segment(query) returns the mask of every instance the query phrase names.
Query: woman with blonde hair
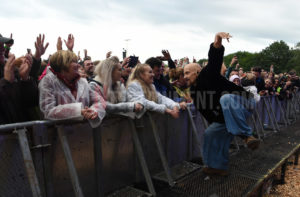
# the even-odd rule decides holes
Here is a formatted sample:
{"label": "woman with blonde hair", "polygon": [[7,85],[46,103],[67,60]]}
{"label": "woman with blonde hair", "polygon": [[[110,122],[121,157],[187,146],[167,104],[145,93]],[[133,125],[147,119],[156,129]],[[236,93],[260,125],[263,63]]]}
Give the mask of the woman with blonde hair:
{"label": "woman with blonde hair", "polygon": [[61,50],[51,56],[50,61],[50,68],[44,78],[39,82],[40,100],[40,108],[43,113],[45,118],[54,120],[61,119],[80,119],[84,118],[88,119],[93,128],[99,126],[105,115],[105,102],[101,96],[93,94],[86,80],[80,77],[78,69],[79,67],[76,56],[73,52]]}
{"label": "woman with blonde hair", "polygon": [[153,83],[153,79],[154,75],[151,67],[147,64],[138,64],[134,69],[129,78],[127,89],[127,99],[134,102],[137,101],[142,102],[143,106],[144,106],[145,110],[153,111],[161,113],[166,113],[171,115],[172,117],[177,118],[179,117],[179,104],[164,96],[155,90]]}
{"label": "woman with blonde hair", "polygon": [[115,113],[124,112],[122,113],[131,112],[139,112],[143,109],[143,105],[139,101],[131,102],[126,102],[126,90],[123,84],[120,83],[121,77],[121,73],[122,69],[119,60],[115,55],[102,61],[96,66],[95,71],[95,75],[96,75],[95,79],[91,81],[89,85],[93,91],[97,94],[101,95],[106,101],[106,113]]}

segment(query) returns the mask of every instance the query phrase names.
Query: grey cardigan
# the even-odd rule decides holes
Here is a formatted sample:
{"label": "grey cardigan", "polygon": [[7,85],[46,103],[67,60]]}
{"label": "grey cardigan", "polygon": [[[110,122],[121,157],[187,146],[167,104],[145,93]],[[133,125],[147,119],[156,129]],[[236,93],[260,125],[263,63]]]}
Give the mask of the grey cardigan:
{"label": "grey cardigan", "polygon": [[[133,112],[135,107],[135,103],[140,103],[138,102],[126,102],[126,90],[124,86],[122,84],[121,87],[122,95],[121,102],[119,103],[114,104],[107,101],[106,102],[106,107],[105,109],[107,113],[118,113],[123,112],[121,113]],[[92,91],[98,94],[103,95],[103,87],[96,82],[95,81],[91,81],[89,84]]]}
{"label": "grey cardigan", "polygon": [[[142,104],[143,104],[145,110],[153,111],[161,113],[165,113],[166,108],[173,109],[176,105],[179,109],[180,108],[179,104],[168,98],[162,95],[158,92],[156,91],[158,102],[151,101],[145,98],[145,96],[142,87],[139,82],[135,82],[135,81],[131,83],[130,83],[127,90],[127,100],[131,102],[138,102]],[[152,83],[153,88],[155,88],[153,84]]]}

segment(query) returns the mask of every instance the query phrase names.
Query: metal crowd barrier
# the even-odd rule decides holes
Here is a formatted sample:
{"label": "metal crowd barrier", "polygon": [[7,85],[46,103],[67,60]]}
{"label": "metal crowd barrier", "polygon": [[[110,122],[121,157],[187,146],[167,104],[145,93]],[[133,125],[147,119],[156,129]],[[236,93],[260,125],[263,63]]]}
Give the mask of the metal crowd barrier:
{"label": "metal crowd barrier", "polygon": [[[208,125],[207,121],[193,106],[189,105],[187,110],[180,112],[180,119],[173,119],[168,116],[148,112],[141,119],[133,120],[126,117],[114,116],[105,118],[98,128],[92,129],[87,122],[66,120],[62,121],[36,121],[3,125],[0,126],[0,192],[1,196],[45,196],[103,196],[110,194],[117,196],[116,190],[121,192],[124,187],[129,191],[136,182],[145,182],[148,189],[146,192],[136,189],[134,191],[155,196],[156,192],[152,181],[154,179],[166,182],[172,187],[178,179],[201,166],[189,162],[191,159],[201,157],[201,147],[203,143],[203,134]],[[262,97],[249,122],[255,134],[261,139],[268,136],[267,129],[277,133],[282,126],[287,126],[297,119],[300,103],[299,93],[295,93],[291,99],[280,101],[277,96]],[[236,139],[237,151],[241,148]]]}

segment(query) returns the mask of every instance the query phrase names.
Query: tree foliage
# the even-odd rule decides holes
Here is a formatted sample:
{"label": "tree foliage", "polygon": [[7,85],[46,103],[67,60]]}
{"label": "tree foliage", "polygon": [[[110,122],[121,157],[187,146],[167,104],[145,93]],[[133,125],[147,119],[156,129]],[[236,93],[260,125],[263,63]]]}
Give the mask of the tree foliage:
{"label": "tree foliage", "polygon": [[228,55],[224,57],[224,61],[226,65],[229,65],[233,56],[237,55],[240,66],[244,68],[247,71],[251,69],[251,67],[258,66],[266,70],[269,70],[270,65],[274,65],[274,71],[277,73],[283,72],[287,72],[292,69],[296,69],[296,71],[300,72],[300,50],[297,46],[298,44],[300,48],[300,43],[295,45],[297,49],[290,49],[288,45],[283,41],[276,41],[271,44],[260,52],[258,53],[252,53],[245,51],[239,51],[235,53]]}

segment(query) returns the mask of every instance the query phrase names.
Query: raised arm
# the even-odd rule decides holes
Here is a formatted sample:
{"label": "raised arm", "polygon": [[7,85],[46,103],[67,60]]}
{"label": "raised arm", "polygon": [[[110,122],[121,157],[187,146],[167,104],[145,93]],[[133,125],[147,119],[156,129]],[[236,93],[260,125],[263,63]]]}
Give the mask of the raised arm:
{"label": "raised arm", "polygon": [[229,41],[229,40],[232,36],[228,33],[224,32],[220,32],[216,34],[215,37],[214,45],[212,45],[216,48],[221,48],[222,44],[222,40],[225,39],[227,39],[228,43]]}
{"label": "raised arm", "polygon": [[224,50],[225,50],[222,44],[222,39],[227,39],[229,42],[229,38],[231,38],[231,36],[229,33],[221,32],[220,32],[215,35],[215,41],[210,46],[210,48],[208,56],[208,63],[207,67],[210,71],[210,72],[218,74],[220,73],[223,61]]}

